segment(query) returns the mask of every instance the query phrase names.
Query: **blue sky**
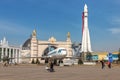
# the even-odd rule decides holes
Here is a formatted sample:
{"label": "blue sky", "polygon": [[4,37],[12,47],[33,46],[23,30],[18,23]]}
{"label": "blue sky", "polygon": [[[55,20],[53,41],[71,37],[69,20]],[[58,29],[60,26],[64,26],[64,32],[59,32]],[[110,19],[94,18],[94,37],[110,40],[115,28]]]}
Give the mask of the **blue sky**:
{"label": "blue sky", "polygon": [[120,4],[120,0],[0,0],[0,40],[5,36],[9,42],[10,44],[17,45],[23,44],[25,40],[29,38],[34,28],[35,29],[36,27],[37,32],[37,36],[39,40],[47,40],[52,36],[53,36],[59,41],[65,41],[67,32],[71,32],[71,38],[72,42],[81,42],[82,16],[81,18],[82,14],[85,3],[87,4],[89,13],[89,27],[91,39],[92,50],[95,51],[117,51],[120,47],[120,8],[119,10]]}

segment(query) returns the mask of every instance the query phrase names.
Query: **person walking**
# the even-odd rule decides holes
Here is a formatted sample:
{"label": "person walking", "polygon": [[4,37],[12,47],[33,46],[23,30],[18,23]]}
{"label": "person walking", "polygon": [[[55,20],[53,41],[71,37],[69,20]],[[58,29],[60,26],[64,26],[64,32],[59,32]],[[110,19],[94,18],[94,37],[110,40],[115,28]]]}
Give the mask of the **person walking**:
{"label": "person walking", "polygon": [[54,64],[52,60],[49,60],[47,66],[46,65],[46,70],[50,72],[54,72]]}
{"label": "person walking", "polygon": [[50,65],[50,72],[54,72],[54,64],[51,60]]}
{"label": "person walking", "polygon": [[48,62],[45,68],[46,68],[47,71],[50,71],[50,66],[51,62],[49,60]]}
{"label": "person walking", "polygon": [[104,69],[105,65],[104,60],[99,61],[101,62],[102,67],[100,68]]}

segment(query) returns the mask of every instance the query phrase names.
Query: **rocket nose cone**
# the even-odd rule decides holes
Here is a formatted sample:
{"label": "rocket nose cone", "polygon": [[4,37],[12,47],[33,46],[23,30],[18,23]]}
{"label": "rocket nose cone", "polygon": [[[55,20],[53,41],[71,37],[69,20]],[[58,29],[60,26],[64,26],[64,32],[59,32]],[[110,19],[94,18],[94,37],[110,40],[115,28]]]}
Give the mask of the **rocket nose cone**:
{"label": "rocket nose cone", "polygon": [[85,4],[84,8],[84,12],[88,12],[87,5]]}
{"label": "rocket nose cone", "polygon": [[85,4],[84,8],[87,8],[87,4]]}

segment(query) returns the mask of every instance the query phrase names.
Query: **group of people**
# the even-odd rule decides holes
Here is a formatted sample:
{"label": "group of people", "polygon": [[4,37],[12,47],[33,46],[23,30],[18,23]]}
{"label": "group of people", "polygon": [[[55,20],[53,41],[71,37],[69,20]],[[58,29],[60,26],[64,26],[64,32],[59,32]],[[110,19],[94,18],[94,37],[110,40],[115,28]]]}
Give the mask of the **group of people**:
{"label": "group of people", "polygon": [[[104,60],[99,61],[101,62],[102,68],[103,70],[105,68],[105,64]],[[107,62],[108,68],[111,68],[111,62],[109,61]]]}
{"label": "group of people", "polygon": [[[54,72],[54,64],[52,60],[49,60],[46,66],[46,70],[50,72]],[[111,62],[109,60],[107,63],[104,62],[106,61],[102,60],[100,61],[102,66],[101,67],[103,70],[105,68],[106,63],[107,64],[108,68],[111,68]]]}
{"label": "group of people", "polygon": [[54,64],[52,60],[49,60],[48,64],[47,62],[46,70],[50,72],[54,72]]}

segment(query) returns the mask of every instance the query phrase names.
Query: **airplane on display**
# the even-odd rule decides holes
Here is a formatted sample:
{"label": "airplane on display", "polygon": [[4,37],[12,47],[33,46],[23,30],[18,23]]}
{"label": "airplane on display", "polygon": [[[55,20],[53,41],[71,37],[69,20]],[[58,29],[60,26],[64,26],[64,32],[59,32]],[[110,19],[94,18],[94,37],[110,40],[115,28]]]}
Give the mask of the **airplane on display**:
{"label": "airplane on display", "polygon": [[[67,50],[64,48],[58,48],[50,51],[49,51],[47,55],[41,56],[45,59],[47,59],[47,61],[51,60],[55,62],[56,65],[61,65],[59,64],[64,62],[61,60],[67,56]],[[56,62],[56,60],[57,60],[57,61]]]}
{"label": "airplane on display", "polygon": [[58,48],[56,49],[55,49],[49,52],[47,52],[49,53],[45,56],[42,57],[48,58],[57,59],[61,59],[67,56],[67,50],[64,48]]}
{"label": "airplane on display", "polygon": [[61,47],[62,48],[58,48],[50,50],[46,55],[42,55],[42,57],[25,57],[28,58],[43,58],[46,59],[44,58],[57,59],[62,59],[66,57],[67,55],[67,50],[65,48]]}

